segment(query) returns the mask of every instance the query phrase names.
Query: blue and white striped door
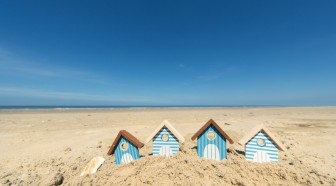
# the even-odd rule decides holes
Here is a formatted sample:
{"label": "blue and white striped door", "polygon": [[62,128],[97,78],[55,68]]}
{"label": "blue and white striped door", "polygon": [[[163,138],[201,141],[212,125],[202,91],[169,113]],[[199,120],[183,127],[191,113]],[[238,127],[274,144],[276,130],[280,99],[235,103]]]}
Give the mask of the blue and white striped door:
{"label": "blue and white striped door", "polygon": [[213,144],[209,144],[205,147],[204,152],[204,158],[214,160],[220,160],[220,154],[217,146]]}
{"label": "blue and white striped door", "polygon": [[173,154],[172,152],[172,148],[171,150],[170,146],[162,146],[159,151],[159,155],[162,155],[169,156]]}
{"label": "blue and white striped door", "polygon": [[121,164],[129,163],[129,162],[133,161],[133,158],[131,154],[129,153],[127,153],[123,155],[121,159]]}
{"label": "blue and white striped door", "polygon": [[253,160],[255,162],[263,163],[264,162],[270,162],[271,160],[268,155],[267,152],[261,150],[257,150],[255,154]]}

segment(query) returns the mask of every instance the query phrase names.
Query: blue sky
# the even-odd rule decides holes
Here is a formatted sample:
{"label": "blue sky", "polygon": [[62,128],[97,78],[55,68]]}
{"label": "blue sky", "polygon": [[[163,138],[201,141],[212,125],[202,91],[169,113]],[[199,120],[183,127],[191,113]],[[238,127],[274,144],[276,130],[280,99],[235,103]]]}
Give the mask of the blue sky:
{"label": "blue sky", "polygon": [[44,1],[0,1],[0,105],[336,105],[336,1],[182,1]]}

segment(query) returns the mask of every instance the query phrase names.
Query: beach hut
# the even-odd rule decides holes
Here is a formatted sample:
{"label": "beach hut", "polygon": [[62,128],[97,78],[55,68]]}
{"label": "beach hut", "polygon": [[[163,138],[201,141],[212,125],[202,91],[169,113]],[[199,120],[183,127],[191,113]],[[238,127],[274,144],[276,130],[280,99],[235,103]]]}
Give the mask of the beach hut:
{"label": "beach hut", "polygon": [[107,154],[110,155],[115,154],[116,165],[117,164],[118,165],[131,162],[132,161],[140,158],[139,149],[143,147],[145,145],[141,142],[131,134],[125,130],[121,130],[118,134],[110,148]]}
{"label": "beach hut", "polygon": [[238,142],[245,147],[245,154],[246,160],[256,162],[273,162],[278,163],[279,156],[278,153],[279,150],[285,151],[286,149],[282,143],[274,137],[275,136],[262,125],[258,125],[260,126],[255,127],[251,132]]}
{"label": "beach hut", "polygon": [[183,136],[166,120],[164,120],[153,132],[147,139],[145,143],[147,143],[151,141],[153,142],[153,154],[154,156],[163,155],[167,156],[174,155],[179,151],[179,143],[184,143],[185,140]]}
{"label": "beach hut", "polygon": [[221,160],[227,157],[226,148],[227,150],[227,142],[231,143],[232,145],[233,141],[225,132],[224,132],[214,120],[211,119],[193,135],[191,139],[194,140],[197,138],[197,150],[198,156],[203,158],[215,160]]}

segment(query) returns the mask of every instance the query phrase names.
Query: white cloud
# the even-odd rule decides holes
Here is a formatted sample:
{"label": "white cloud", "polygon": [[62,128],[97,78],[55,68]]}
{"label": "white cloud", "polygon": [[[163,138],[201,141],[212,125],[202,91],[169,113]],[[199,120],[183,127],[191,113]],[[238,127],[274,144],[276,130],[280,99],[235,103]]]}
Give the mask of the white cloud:
{"label": "white cloud", "polygon": [[215,80],[221,78],[225,73],[226,72],[222,72],[218,73],[212,73],[207,75],[203,75],[199,76],[199,79],[206,80],[210,80],[208,81],[213,80]]}
{"label": "white cloud", "polygon": [[86,101],[100,102],[105,104],[118,103],[126,104],[129,103],[133,104],[140,103],[150,103],[152,100],[142,96],[131,96],[129,95],[112,93],[104,95],[94,94],[88,94],[76,92],[56,91],[26,88],[12,87],[0,87],[0,100],[5,97],[14,97],[23,98],[21,97],[30,98],[37,98],[42,99],[46,98],[56,100],[82,101],[85,104]]}
{"label": "white cloud", "polygon": [[100,74],[94,73],[80,69],[75,69],[67,67],[47,65],[38,63],[19,60],[15,60],[8,58],[4,59],[0,59],[0,74],[15,77],[37,77],[50,78],[67,79],[71,78],[72,79],[86,82],[95,84],[110,85],[121,85],[118,83],[112,82],[110,78],[105,77]]}
{"label": "white cloud", "polygon": [[10,55],[11,53],[7,50],[4,49],[0,47],[0,57],[4,57]]}
{"label": "white cloud", "polygon": [[178,65],[179,68],[184,68],[185,66],[185,64],[181,63],[179,64]]}
{"label": "white cloud", "polygon": [[233,67],[228,67],[228,68],[221,70],[223,71],[218,72],[218,70],[217,69],[212,71],[209,73],[198,76],[199,79],[204,80],[210,81],[213,80],[219,79],[226,75],[231,74],[238,72],[239,71],[235,68]]}
{"label": "white cloud", "polygon": [[109,98],[107,97],[94,95],[71,92],[52,91],[35,89],[26,88],[6,87],[0,87],[0,95],[8,95],[19,96],[36,97],[53,98],[62,99],[66,99],[85,100],[93,100],[97,101],[102,100],[106,100]]}

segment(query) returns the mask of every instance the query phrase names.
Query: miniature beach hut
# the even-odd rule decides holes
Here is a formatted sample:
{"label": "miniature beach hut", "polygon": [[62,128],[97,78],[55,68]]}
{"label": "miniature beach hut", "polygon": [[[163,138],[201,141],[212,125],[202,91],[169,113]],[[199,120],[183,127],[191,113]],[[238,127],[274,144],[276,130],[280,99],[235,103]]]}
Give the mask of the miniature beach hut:
{"label": "miniature beach hut", "polygon": [[231,143],[232,145],[233,141],[225,132],[224,132],[214,120],[210,119],[209,121],[194,134],[191,139],[194,140],[197,138],[197,150],[198,156],[203,158],[215,160],[221,160],[227,157],[226,148],[227,150],[227,142]]}
{"label": "miniature beach hut", "polygon": [[284,151],[286,150],[284,146],[280,141],[275,138],[273,134],[268,131],[264,126],[260,125],[256,127],[255,127],[251,132],[238,142],[245,147],[245,154],[246,160],[256,162],[273,162],[278,163],[279,156],[278,155],[278,151],[280,150]]}
{"label": "miniature beach hut", "polygon": [[128,163],[132,161],[140,158],[139,149],[143,147],[145,145],[141,142],[131,134],[125,130],[121,130],[118,134],[116,138],[110,148],[107,154],[110,155],[115,154],[115,158],[117,166],[118,165]]}
{"label": "miniature beach hut", "polygon": [[166,120],[164,120],[153,132],[148,138],[145,143],[147,143],[151,141],[153,142],[153,154],[154,156],[163,155],[167,156],[174,155],[179,151],[179,143],[184,143],[185,140],[183,136]]}

